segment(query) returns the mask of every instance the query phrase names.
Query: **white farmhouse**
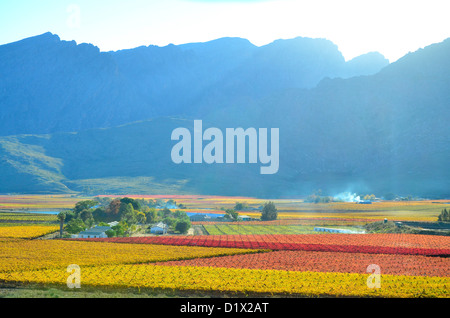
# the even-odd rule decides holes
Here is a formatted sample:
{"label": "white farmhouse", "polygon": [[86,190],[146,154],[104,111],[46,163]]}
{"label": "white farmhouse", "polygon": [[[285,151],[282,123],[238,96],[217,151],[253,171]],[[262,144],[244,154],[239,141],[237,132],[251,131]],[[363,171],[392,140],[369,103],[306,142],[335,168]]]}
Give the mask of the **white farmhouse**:
{"label": "white farmhouse", "polygon": [[150,232],[153,234],[166,234],[168,230],[168,225],[165,224],[161,222],[158,223],[152,227],[151,228]]}

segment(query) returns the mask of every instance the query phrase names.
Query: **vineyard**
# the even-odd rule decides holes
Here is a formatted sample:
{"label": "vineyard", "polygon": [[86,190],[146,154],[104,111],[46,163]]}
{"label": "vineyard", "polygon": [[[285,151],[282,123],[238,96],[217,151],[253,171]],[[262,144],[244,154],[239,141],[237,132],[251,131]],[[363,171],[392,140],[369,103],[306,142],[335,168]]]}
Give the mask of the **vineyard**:
{"label": "vineyard", "polygon": [[[382,203],[387,210],[359,212],[349,208],[347,212],[321,212],[311,215],[312,205],[307,212],[305,203],[299,202],[295,213],[296,201],[292,200],[280,204],[283,217],[273,221],[223,222],[194,222],[205,229],[205,235],[149,235],[132,237],[43,239],[47,234],[60,232],[55,215],[9,212],[0,212],[0,286],[16,286],[33,288],[56,287],[67,291],[68,265],[75,264],[81,268],[81,289],[85,287],[125,293],[131,290],[142,292],[204,292],[211,296],[274,295],[296,297],[302,296],[371,297],[450,297],[450,236],[396,233],[342,234],[315,232],[314,226],[332,226],[342,229],[358,229],[368,221],[376,221],[382,217],[403,214],[392,210],[393,203]],[[257,199],[189,196],[172,196],[188,205],[188,211],[197,212],[202,208],[210,213],[219,213],[222,205],[230,206],[239,200],[256,206],[261,203]],[[373,272],[366,269],[375,264],[380,270],[381,288],[369,287],[368,281]],[[426,210],[424,216],[432,213],[425,208],[434,205],[429,202],[408,205],[402,202],[397,205],[399,209]],[[423,217],[411,212],[407,219],[421,220]],[[64,203],[61,208],[67,207],[65,198],[56,198]],[[21,200],[30,204],[34,196]],[[249,216],[258,212],[246,211]]]}
{"label": "vineyard", "polygon": [[218,247],[259,249],[282,250],[297,250],[331,252],[358,253],[385,254],[422,255],[437,256],[445,256],[450,255],[450,238],[446,237],[419,235],[397,234],[327,234],[323,235],[311,234],[300,234],[298,235],[222,235],[200,236],[180,236],[174,237],[170,236],[156,237],[137,237],[86,239],[78,239],[86,241],[146,244],[160,244],[165,245],[188,246]]}

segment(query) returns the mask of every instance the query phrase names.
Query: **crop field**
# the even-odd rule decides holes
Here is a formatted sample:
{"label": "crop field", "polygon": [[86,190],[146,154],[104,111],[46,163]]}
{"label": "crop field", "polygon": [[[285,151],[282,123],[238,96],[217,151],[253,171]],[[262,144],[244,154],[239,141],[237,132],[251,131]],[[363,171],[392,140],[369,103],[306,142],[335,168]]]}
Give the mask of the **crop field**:
{"label": "crop field", "polygon": [[[192,222],[206,229],[204,235],[172,235],[76,239],[42,239],[46,234],[59,232],[59,225],[55,215],[37,214],[9,211],[0,212],[0,287],[11,286],[29,287],[38,286],[56,287],[63,290],[74,291],[67,286],[69,274],[66,268],[74,263],[80,267],[81,288],[100,289],[113,293],[126,293],[131,290],[166,293],[177,291],[187,293],[203,292],[212,297],[251,295],[259,296],[324,297],[435,297],[450,298],[450,236],[397,233],[341,234],[314,232],[314,226],[325,226],[356,230],[369,222],[374,222],[384,218],[433,222],[443,207],[448,207],[445,202],[380,202],[369,206],[350,203],[314,204],[296,200],[274,200],[279,212],[279,219],[272,221],[223,222]],[[266,201],[251,198],[206,196],[146,196],[147,199],[173,199],[187,207],[186,212],[224,213],[222,208],[231,208],[238,202],[245,202],[251,209],[239,213],[259,218],[260,212],[256,209]],[[18,211],[24,211],[25,205],[52,210],[72,208],[81,199],[68,196],[52,196],[47,204],[44,196],[25,196],[21,198],[1,197],[1,203],[17,203]],[[375,287],[369,283],[373,277],[378,278],[381,284]],[[367,270],[374,266],[380,271]]]}
{"label": "crop field", "polygon": [[59,230],[59,226],[51,225],[25,225],[25,226],[14,224],[8,226],[5,224],[7,226],[0,226],[0,239],[5,238],[17,238],[30,239],[39,237],[55,232]]}
{"label": "crop field", "polygon": [[280,250],[296,250],[353,253],[392,254],[441,256],[450,255],[450,237],[443,236],[401,234],[326,234],[322,235],[310,234],[285,235],[281,234],[271,234],[269,235],[222,235],[200,236],[168,236],[108,238],[86,239],[77,239],[79,240],[100,242],[119,243],[154,244],[188,246],[223,247]]}
{"label": "crop field", "polygon": [[[412,249],[407,255],[394,250],[385,254],[363,253],[356,249],[345,252],[322,252],[296,249],[273,251],[178,245],[135,244],[137,240],[131,240],[126,243],[111,243],[91,238],[91,242],[58,240],[54,241],[3,241],[0,258],[0,282],[65,286],[67,279],[66,264],[78,264],[82,269],[81,284],[92,287],[106,287],[112,290],[127,288],[157,290],[206,291],[219,293],[299,295],[319,296],[324,295],[370,297],[450,297],[449,258],[415,254]],[[382,271],[380,288],[369,288],[367,284],[369,275],[365,269],[372,264],[377,264]],[[448,240],[433,242],[433,238],[426,237],[422,240],[406,236],[402,244],[428,246],[443,243],[448,246]],[[398,245],[399,242],[387,242],[388,237],[381,237],[375,242],[379,245]]]}
{"label": "crop field", "polygon": [[[450,282],[449,277],[434,277],[391,275],[383,275],[381,288],[372,289],[367,287],[367,275],[362,274],[346,273],[270,270],[218,267],[188,266],[162,266],[150,264],[140,264],[138,265],[115,265],[92,267],[88,267],[83,270],[83,283],[90,286],[115,288],[161,289],[188,291],[214,291],[218,293],[298,295],[312,296],[331,295],[335,296],[372,297],[450,297],[448,286]],[[67,279],[65,271],[50,269],[41,271],[28,271],[0,274],[0,279],[7,279],[24,283],[44,284],[65,284]]]}
{"label": "crop field", "polygon": [[33,211],[38,210],[53,210],[68,209],[73,208],[76,202],[83,200],[83,198],[81,197],[70,195],[2,195],[0,198],[0,211],[3,210],[3,211],[20,210],[22,211],[29,210]]}
{"label": "crop field", "polygon": [[366,273],[367,264],[377,264],[383,269],[383,273],[389,275],[426,276],[431,276],[444,277],[449,276],[450,264],[450,258],[430,257],[418,255],[384,254],[351,253],[331,252],[325,252],[293,251],[282,250],[264,253],[246,254],[210,258],[194,259],[178,261],[172,261],[156,263],[157,265],[174,266],[193,266],[235,268],[264,269],[294,271],[325,272],[348,273],[355,273],[362,274]]}
{"label": "crop field", "polygon": [[[260,225],[246,224],[251,222],[246,222],[241,224],[203,224],[204,230],[210,235],[237,235],[260,234],[324,234],[324,232],[318,232],[314,230],[315,226],[311,225],[264,225],[258,224]],[[361,232],[361,229],[353,226],[339,226],[335,227],[343,230],[357,231]]]}
{"label": "crop field", "polygon": [[[450,200],[445,200],[399,201],[381,201],[370,204],[359,204],[352,202],[308,203],[301,199],[274,199],[273,201],[277,207],[279,220],[288,219],[318,218],[356,220],[362,222],[369,222],[386,218],[397,221],[435,221],[441,210],[449,207]],[[172,199],[188,207],[187,212],[223,213],[224,209],[233,208],[237,202],[246,203],[250,208],[240,213],[253,217],[259,217],[261,213],[258,209],[268,200],[255,198],[243,197],[204,196],[198,195],[130,195],[127,197],[143,199]],[[99,196],[102,197],[117,197],[119,196]]]}
{"label": "crop field", "polygon": [[53,214],[37,214],[31,213],[9,212],[0,212],[0,222],[21,222],[25,223],[36,222],[42,222],[46,223],[55,222],[57,221],[57,216]]}
{"label": "crop field", "polygon": [[204,228],[209,235],[236,235],[259,234],[310,234],[314,233],[314,226],[292,225],[265,225],[227,224],[209,224],[207,225],[203,225]]}
{"label": "crop field", "polygon": [[[214,248],[183,246],[166,246],[146,244],[147,245],[127,244],[118,244],[95,242],[84,242],[57,240],[28,240],[20,239],[12,240],[0,239],[0,273],[8,273],[47,269],[60,270],[65,271],[67,266],[71,264],[76,264],[85,268],[93,266],[144,263],[159,261],[205,257],[209,257],[221,255],[230,255],[236,253],[252,253],[256,251],[252,250],[235,249],[223,248]],[[0,280],[9,275],[2,275]]]}
{"label": "crop field", "polygon": [[[302,219],[316,219],[320,218],[329,219],[355,220],[355,222],[365,222],[387,218],[400,221],[434,221],[442,209],[450,207],[449,200],[399,201],[382,201],[371,204],[359,204],[352,202],[312,203],[307,203],[300,199],[277,199],[272,200],[277,207],[279,220]],[[166,200],[171,199],[186,206],[186,212],[223,213],[224,209],[231,208],[238,202],[247,204],[250,209],[240,212],[252,217],[260,217],[259,209],[267,200],[263,199],[243,197],[208,196],[196,195],[126,195],[126,197],[153,200],[161,199]],[[37,211],[41,210],[54,211],[73,208],[76,202],[87,199],[92,199],[92,197],[83,197],[72,195],[1,195],[0,200],[0,212],[13,211]],[[106,197],[115,198],[124,196],[102,195],[98,197]]]}

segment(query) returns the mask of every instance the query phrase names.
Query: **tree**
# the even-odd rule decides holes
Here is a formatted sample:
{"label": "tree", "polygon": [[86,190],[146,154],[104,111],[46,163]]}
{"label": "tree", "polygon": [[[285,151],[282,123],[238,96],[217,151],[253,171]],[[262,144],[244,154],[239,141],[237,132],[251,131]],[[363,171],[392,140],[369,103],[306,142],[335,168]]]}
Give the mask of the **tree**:
{"label": "tree", "polygon": [[110,229],[105,232],[105,233],[107,236],[108,237],[113,237],[117,236],[116,231],[112,230],[114,229]]}
{"label": "tree", "polygon": [[441,213],[438,217],[438,222],[450,222],[450,214],[447,210],[446,207],[445,209],[441,211]]}
{"label": "tree", "polygon": [[87,220],[91,218],[93,218],[93,213],[89,210],[85,209],[83,210],[79,213],[79,217],[86,223]]}
{"label": "tree", "polygon": [[175,217],[169,216],[163,219],[163,223],[167,224],[170,227],[174,227],[172,226],[176,225],[177,219],[173,218]]}
{"label": "tree", "polygon": [[270,201],[265,203],[264,202],[263,210],[262,208],[261,220],[265,221],[276,220],[278,215],[278,213],[274,203]]}
{"label": "tree", "polygon": [[86,219],[84,222],[87,227],[88,228],[94,227],[93,226],[95,223],[95,221],[93,217],[89,217],[91,218]]}
{"label": "tree", "polygon": [[83,201],[77,202],[73,210],[77,215],[82,211],[91,209],[93,207],[98,205],[98,202],[93,200],[87,200]]}
{"label": "tree", "polygon": [[146,223],[146,219],[147,219],[145,214],[142,212],[138,211],[136,214],[136,218],[137,222],[141,224],[145,224]]}
{"label": "tree", "polygon": [[132,204],[134,210],[140,210],[141,208],[140,202],[136,200],[131,198],[126,197],[119,200],[123,204]]}
{"label": "tree", "polygon": [[236,211],[242,211],[247,209],[248,207],[249,206],[245,203],[236,202],[234,209]]}
{"label": "tree", "polygon": [[70,211],[66,211],[65,214],[65,222],[67,223],[73,219],[74,219],[78,216],[74,213],[76,212]]}
{"label": "tree", "polygon": [[154,223],[156,221],[157,217],[157,212],[155,208],[149,208],[148,212],[145,213],[146,217],[147,223]]}
{"label": "tree", "polygon": [[164,218],[167,217],[171,216],[172,214],[171,210],[167,208],[164,208],[162,211],[162,215]]}
{"label": "tree", "polygon": [[120,237],[125,235],[126,231],[128,230],[128,226],[126,222],[121,221],[120,223],[112,227],[112,231],[113,229],[115,232],[115,236],[116,236]]}
{"label": "tree", "polygon": [[166,206],[177,206],[176,201],[172,199],[170,199],[166,202]]}
{"label": "tree", "polygon": [[108,206],[113,199],[109,197],[95,197],[94,200],[100,204],[100,205],[104,207]]}
{"label": "tree", "polygon": [[66,226],[66,231],[71,234],[76,234],[86,229],[86,226],[82,220],[78,218],[77,218],[69,221]]}
{"label": "tree", "polygon": [[233,209],[227,209],[225,212],[225,218],[228,218],[232,220],[237,221],[239,216],[238,212],[237,212]]}
{"label": "tree", "polygon": [[125,221],[129,225],[138,223],[137,222],[137,216],[132,204],[130,203],[126,204],[123,204],[122,208],[121,209],[121,220]]}
{"label": "tree", "polygon": [[122,204],[120,200],[118,199],[114,199],[114,200],[110,202],[109,206],[106,208],[105,213],[112,218],[119,218],[120,209]]}
{"label": "tree", "polygon": [[189,230],[191,226],[191,222],[189,220],[183,219],[178,221],[177,221],[175,226],[175,230],[181,233],[181,234],[185,234]]}
{"label": "tree", "polygon": [[63,232],[64,221],[66,217],[66,214],[63,212],[59,212],[61,213],[58,213],[57,217],[60,223],[60,238],[62,238]]}
{"label": "tree", "polygon": [[100,208],[96,208],[92,213],[93,217],[96,222],[99,222],[112,221],[112,219],[106,212],[106,208],[104,207],[98,207]]}
{"label": "tree", "polygon": [[189,218],[186,212],[177,210],[173,213],[173,216],[177,219],[189,219]]}

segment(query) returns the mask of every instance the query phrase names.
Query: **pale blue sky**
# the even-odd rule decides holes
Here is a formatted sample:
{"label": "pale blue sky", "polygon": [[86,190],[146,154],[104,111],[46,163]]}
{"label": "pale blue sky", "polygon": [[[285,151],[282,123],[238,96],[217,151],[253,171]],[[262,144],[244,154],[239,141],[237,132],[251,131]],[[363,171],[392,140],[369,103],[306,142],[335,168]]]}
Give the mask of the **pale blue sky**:
{"label": "pale blue sky", "polygon": [[246,38],[258,46],[267,44],[277,39],[287,39],[299,36],[318,38],[326,38],[336,43],[346,59],[372,51],[378,51],[386,56],[392,62],[409,52],[450,37],[449,0],[340,0],[235,0],[231,1],[185,0],[130,0],[126,1],[112,0],[0,0],[0,44],[12,42],[49,31],[58,35],[64,40],[72,40],[94,44],[104,51],[132,48],[143,45],[153,45],[164,46],[171,43],[176,44],[207,41],[226,36]]}

